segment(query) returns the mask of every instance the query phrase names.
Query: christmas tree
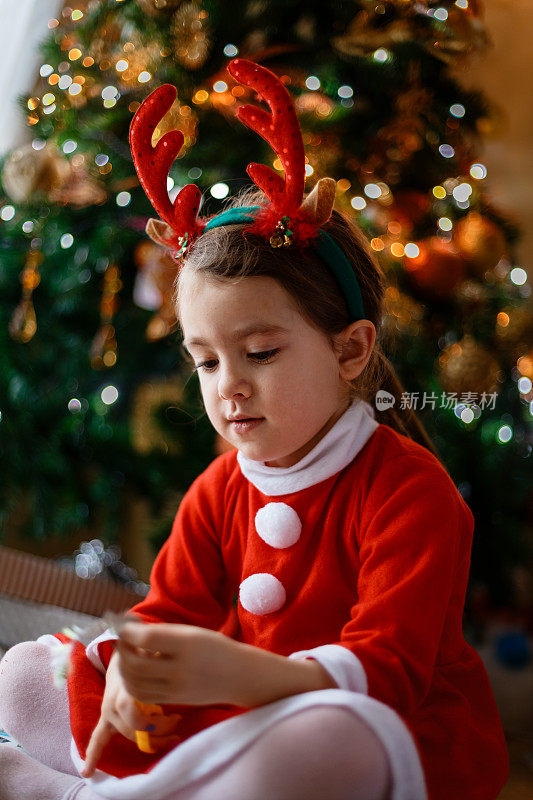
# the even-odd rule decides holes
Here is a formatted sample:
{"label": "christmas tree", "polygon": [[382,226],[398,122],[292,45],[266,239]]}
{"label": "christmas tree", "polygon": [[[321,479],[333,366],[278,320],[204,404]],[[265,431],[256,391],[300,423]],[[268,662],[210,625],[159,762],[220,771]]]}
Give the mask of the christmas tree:
{"label": "christmas tree", "polygon": [[215,436],[203,412],[197,384],[181,355],[170,295],[176,264],[143,234],[146,221],[153,213],[134,171],[127,138],[132,116],[148,93],[163,83],[175,84],[179,96],[154,132],[153,145],[170,129],[184,132],[184,145],[170,171],[167,187],[172,200],[184,184],[195,182],[203,193],[202,217],[221,211],[225,198],[247,184],[246,165],[255,160],[283,171],[266,143],[234,118],[237,106],[259,99],[232,79],[225,67],[234,55],[259,62],[279,75],[293,96],[306,145],[307,192],[324,175],[337,179],[337,208],[357,219],[389,279],[385,328],[390,338],[390,357],[407,392],[394,401],[415,408],[476,519],[469,608],[475,622],[487,605],[517,607],[521,565],[530,556],[532,450],[533,313],[526,273],[512,253],[520,231],[491,204],[487,170],[476,155],[492,112],[482,94],[461,88],[451,71],[488,51],[479,0],[361,0],[353,2],[233,0],[230,10],[223,0],[102,0],[65,8],[43,44],[41,73],[31,94],[21,99],[31,141],[4,157],[0,211],[1,359],[1,514],[5,522],[18,503],[28,507],[27,533],[37,538],[74,530],[97,516],[111,539],[116,533],[125,486],[149,500],[155,528],[166,537],[179,495],[216,454]]}

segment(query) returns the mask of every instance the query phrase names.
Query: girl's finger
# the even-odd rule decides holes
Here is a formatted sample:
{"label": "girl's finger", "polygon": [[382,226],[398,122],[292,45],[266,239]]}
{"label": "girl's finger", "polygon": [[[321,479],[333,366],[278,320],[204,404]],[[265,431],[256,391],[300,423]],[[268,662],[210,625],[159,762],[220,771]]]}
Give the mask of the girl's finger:
{"label": "girl's finger", "polygon": [[91,736],[87,749],[84,769],[81,773],[82,777],[90,778],[94,774],[98,762],[105,746],[111,737],[113,732],[113,728],[106,719],[101,717]]}
{"label": "girl's finger", "polygon": [[[127,622],[121,630],[120,643],[125,644],[131,648],[139,648],[153,654],[157,652],[159,657],[164,657],[168,650],[169,640],[169,635],[168,626],[163,623],[153,624],[143,624],[132,622]],[[177,631],[173,630],[174,637]],[[179,626],[174,626],[175,630]]]}

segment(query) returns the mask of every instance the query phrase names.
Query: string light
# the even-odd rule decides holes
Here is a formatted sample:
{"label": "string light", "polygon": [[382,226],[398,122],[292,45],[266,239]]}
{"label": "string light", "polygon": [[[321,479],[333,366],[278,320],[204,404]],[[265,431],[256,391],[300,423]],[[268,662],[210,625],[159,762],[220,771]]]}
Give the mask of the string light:
{"label": "string light", "polygon": [[63,249],[69,249],[72,245],[74,241],[74,240],[73,236],[69,233],[62,235],[60,240],[60,244]]}
{"label": "string light", "polygon": [[40,75],[45,78],[52,74],[54,70],[52,66],[48,64],[43,64],[40,69]]}
{"label": "string light", "polygon": [[509,425],[504,425],[498,430],[497,437],[500,442],[505,443],[509,442],[514,434],[512,430]]}
{"label": "string light", "polygon": [[118,399],[119,395],[118,389],[114,385],[109,385],[103,389],[101,393],[101,398],[103,402],[107,405],[111,405]]}
{"label": "string light", "polygon": [[412,258],[416,258],[420,253],[419,247],[414,243],[410,242],[405,245],[404,249],[406,257]]}
{"label": "string light", "polygon": [[239,51],[237,47],[233,44],[227,44],[224,48],[223,50],[224,54],[228,57],[233,57],[237,55]]}
{"label": "string light", "polygon": [[455,152],[452,146],[448,144],[443,144],[439,146],[439,152],[443,157],[448,158],[452,158],[455,154]]}
{"label": "string light", "polygon": [[438,199],[444,199],[446,196],[446,191],[443,186],[438,185],[434,187],[433,188],[433,192],[434,196]]}
{"label": "string light", "polygon": [[470,173],[472,177],[478,180],[484,179],[487,174],[487,170],[485,166],[481,163],[477,163],[472,165],[470,169]]}
{"label": "string light", "polygon": [[213,86],[213,90],[218,93],[222,93],[228,90],[228,85],[223,81],[216,81]]}
{"label": "string light", "polygon": [[226,197],[229,192],[229,188],[227,184],[223,183],[216,183],[211,187],[210,191],[211,195],[217,199],[222,199]]}
{"label": "string light", "polygon": [[192,99],[195,104],[200,104],[205,102],[209,99],[209,95],[207,91],[205,90],[198,90],[195,94]]}
{"label": "string light", "polygon": [[370,183],[365,185],[364,189],[364,193],[371,199],[376,199],[381,196],[382,192],[380,188],[376,183]]}
{"label": "string light", "polygon": [[441,217],[438,221],[438,225],[440,229],[447,232],[451,230],[453,226],[452,222],[449,218],[445,217]]}
{"label": "string light", "polygon": [[405,253],[405,251],[403,245],[399,242],[393,242],[395,243],[391,244],[390,249],[392,255],[397,258],[402,258]]}
{"label": "string light", "polygon": [[321,84],[320,80],[315,76],[310,76],[306,79],[305,84],[306,86],[309,90],[314,91],[318,90],[320,88]]}
{"label": "string light", "polygon": [[348,85],[344,85],[338,88],[338,96],[344,99],[348,99],[352,97],[353,95],[353,88]]}
{"label": "string light", "polygon": [[532,390],[533,384],[530,378],[523,376],[517,382],[519,391],[523,394],[527,394]]}
{"label": "string light", "polygon": [[352,198],[351,203],[352,207],[357,210],[361,211],[365,208],[367,204],[363,197],[359,196],[356,196]]}
{"label": "string light", "polygon": [[471,185],[465,182],[460,184],[453,189],[452,194],[455,200],[462,203],[466,202],[469,198],[472,193],[472,189]]}
{"label": "string light", "polygon": [[512,282],[516,285],[523,285],[526,281],[528,276],[525,270],[519,267],[514,267],[510,272],[509,276]]}
{"label": "string light", "polygon": [[379,63],[384,63],[392,59],[392,55],[391,52],[384,48],[380,48],[373,52],[373,59]]}
{"label": "string light", "polygon": [[131,200],[131,196],[129,192],[124,191],[117,194],[116,200],[116,204],[121,207],[125,207],[129,204]]}
{"label": "string light", "polygon": [[453,116],[457,118],[461,118],[465,115],[466,111],[464,106],[462,104],[456,103],[451,106],[449,110],[452,115]]}
{"label": "string light", "polygon": [[15,211],[14,207],[10,205],[7,205],[2,208],[0,212],[0,216],[3,221],[10,221],[15,215]]}

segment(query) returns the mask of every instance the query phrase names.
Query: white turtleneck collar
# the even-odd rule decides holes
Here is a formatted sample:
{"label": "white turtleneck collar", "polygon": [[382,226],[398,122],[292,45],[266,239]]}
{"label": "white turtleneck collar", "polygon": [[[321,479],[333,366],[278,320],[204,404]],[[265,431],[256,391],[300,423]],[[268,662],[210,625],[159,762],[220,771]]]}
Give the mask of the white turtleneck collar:
{"label": "white turtleneck collar", "polygon": [[267,496],[287,494],[307,488],[324,480],[340,471],[352,461],[380,424],[375,419],[374,410],[370,404],[356,397],[348,408],[309,453],[291,467],[269,467],[262,462],[249,459],[239,450],[236,454],[242,474],[258,489]]}

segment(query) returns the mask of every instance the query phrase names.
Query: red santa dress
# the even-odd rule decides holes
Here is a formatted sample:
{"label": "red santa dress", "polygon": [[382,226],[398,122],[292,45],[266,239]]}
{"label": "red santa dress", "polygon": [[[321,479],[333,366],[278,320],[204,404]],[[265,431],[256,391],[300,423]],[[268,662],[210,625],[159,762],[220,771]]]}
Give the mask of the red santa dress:
{"label": "red santa dress", "polygon": [[[94,792],[108,799],[155,800],[202,777],[232,758],[278,720],[312,705],[341,705],[361,716],[381,739],[389,757],[393,781],[392,800],[495,800],[508,777],[509,761],[501,723],[483,662],[462,635],[462,619],[474,526],[472,514],[443,466],[427,449],[375,420],[372,407],[357,398],[318,444],[293,467],[277,468],[250,460],[237,450],[221,455],[194,481],[181,503],[170,535],[152,567],[150,594],[131,610],[147,622],[186,623],[222,631],[235,639],[295,659],[316,658],[340,688],[298,694],[252,710],[233,706],[172,706],[184,714],[179,729],[183,740],[169,751],[152,755],[140,753],[132,742],[116,735],[90,784]],[[73,762],[81,771],[87,743],[98,718],[112,636],[105,633],[86,648],[77,645],[69,683]]]}

